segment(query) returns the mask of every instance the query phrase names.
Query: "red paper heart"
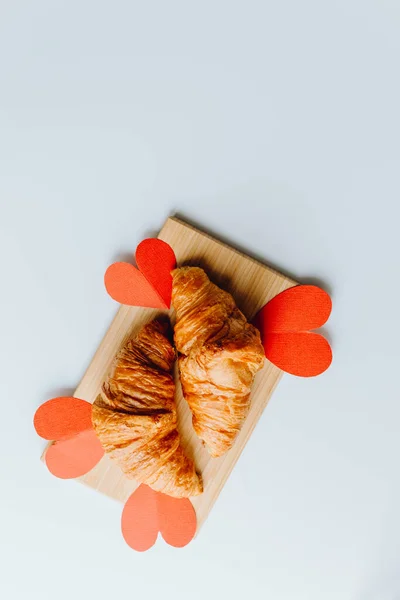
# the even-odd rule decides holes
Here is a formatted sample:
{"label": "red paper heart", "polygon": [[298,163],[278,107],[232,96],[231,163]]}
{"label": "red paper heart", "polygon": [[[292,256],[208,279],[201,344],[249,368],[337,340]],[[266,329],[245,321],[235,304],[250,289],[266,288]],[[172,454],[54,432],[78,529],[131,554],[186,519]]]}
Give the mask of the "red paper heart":
{"label": "red paper heart", "polygon": [[38,408],[34,416],[34,426],[39,436],[48,440],[61,440],[72,436],[85,430],[92,428],[92,406],[89,402],[73,397],[56,397],[45,402]]}
{"label": "red paper heart", "polygon": [[56,440],[48,449],[45,455],[45,461],[51,473],[60,478],[66,479],[78,477],[87,473],[97,464],[104,454],[104,450],[93,429],[91,416],[92,410],[92,405],[86,401],[73,397],[57,397],[46,402],[39,407],[34,415],[34,425],[38,434],[46,440]]}
{"label": "red paper heart", "polygon": [[315,376],[325,371],[330,365],[332,361],[332,353],[329,343],[323,336],[309,331],[320,327],[329,319],[332,307],[331,299],[325,291],[315,286],[306,285],[291,288],[277,295],[259,311],[254,320],[254,324],[260,331],[266,357],[279,368],[291,374],[306,377]]}
{"label": "red paper heart", "polygon": [[186,498],[177,499],[155,491],[142,483],[129,498],[124,507],[121,520],[122,533],[125,540],[130,547],[138,551],[145,551],[154,545],[159,532],[168,544],[175,547],[182,547],[188,544],[194,537],[197,526],[196,514],[190,500]]}
{"label": "red paper heart", "polygon": [[81,432],[70,438],[59,441],[55,441],[47,450],[45,457],[46,464],[50,472],[57,477],[63,479],[69,479],[79,477],[86,474],[94,468],[104,455],[104,450],[94,430],[93,429]]}
{"label": "red paper heart", "polygon": [[154,238],[149,238],[141,242],[136,249],[136,260],[138,269],[131,264],[123,262],[118,262],[111,265],[107,270],[104,278],[107,291],[112,298],[122,304],[165,309],[170,307],[172,288],[172,279],[171,272],[176,265],[175,255],[171,247],[164,241]]}

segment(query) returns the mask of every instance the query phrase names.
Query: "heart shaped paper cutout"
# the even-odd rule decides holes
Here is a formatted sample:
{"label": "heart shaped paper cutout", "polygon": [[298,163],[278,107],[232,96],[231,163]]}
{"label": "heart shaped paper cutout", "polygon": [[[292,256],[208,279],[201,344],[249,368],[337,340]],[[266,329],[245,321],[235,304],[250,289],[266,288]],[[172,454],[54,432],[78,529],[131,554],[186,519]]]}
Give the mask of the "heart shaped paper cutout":
{"label": "heart shaped paper cutout", "polygon": [[195,509],[188,498],[174,498],[153,490],[142,483],[129,498],[124,507],[121,520],[121,527],[123,536],[126,542],[131,548],[143,552],[154,546],[159,532],[169,545],[176,547],[183,547],[191,541],[196,533],[197,523]]}
{"label": "heart shaped paper cutout", "polygon": [[34,416],[34,426],[39,436],[48,440],[61,440],[72,436],[87,429],[92,429],[92,406],[90,403],[75,397],[56,397],[45,402],[38,408]]}
{"label": "heart shaped paper cutout", "polygon": [[59,441],[55,441],[47,450],[45,456],[45,462],[50,472],[55,476],[62,479],[69,479],[79,477],[86,474],[94,468],[104,455],[104,450],[94,430],[93,429],[81,432],[70,438]]}
{"label": "heart shaped paper cutout", "polygon": [[331,299],[327,293],[317,286],[307,285],[300,285],[291,288],[277,295],[260,310],[253,322],[260,331],[266,357],[279,368],[288,373],[299,376],[308,377],[319,375],[329,367],[332,361],[332,352],[328,342],[322,335],[309,331],[324,326],[330,315],[332,307]]}
{"label": "heart shaped paper cutout", "polygon": [[104,454],[104,450],[93,429],[91,416],[92,412],[92,405],[84,400],[73,397],[58,397],[50,400],[41,405],[37,410],[34,417],[34,425],[37,432],[42,438],[55,441],[47,450],[45,456],[46,465],[52,474],[60,478],[66,479],[78,477],[87,473],[97,464]]}
{"label": "heart shaped paper cutout", "polygon": [[155,238],[150,238],[142,241],[136,249],[136,261],[138,268],[129,263],[117,262],[108,267],[104,278],[106,289],[110,296],[121,304],[154,308],[168,309],[171,303],[172,285],[171,271],[176,267],[176,258],[171,246],[162,240]]}

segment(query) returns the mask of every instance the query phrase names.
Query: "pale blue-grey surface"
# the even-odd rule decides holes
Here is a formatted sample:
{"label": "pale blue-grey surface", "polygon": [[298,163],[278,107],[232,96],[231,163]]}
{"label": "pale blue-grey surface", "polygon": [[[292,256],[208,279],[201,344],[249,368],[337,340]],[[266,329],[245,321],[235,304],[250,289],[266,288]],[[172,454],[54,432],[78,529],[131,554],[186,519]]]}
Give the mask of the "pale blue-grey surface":
{"label": "pale blue-grey surface", "polygon": [[[400,477],[399,310],[400,6],[397,0],[180,1],[2,0],[0,10],[0,110],[1,378],[0,444],[2,449],[0,508],[1,597],[8,600],[30,599],[191,598],[269,598],[273,600],[396,600],[400,598]],[[158,229],[171,212],[178,212],[302,280],[314,277],[333,293],[334,311],[328,327],[335,353],[334,366],[322,377],[305,381],[287,376],[280,385],[198,539],[184,551],[174,551],[161,542],[148,554],[135,554],[126,547],[119,532],[120,506],[78,484],[52,479],[38,459],[44,444],[34,433],[31,421],[35,408],[47,398],[74,389],[117,308],[103,291],[102,274],[111,261],[132,251],[141,238]]]}

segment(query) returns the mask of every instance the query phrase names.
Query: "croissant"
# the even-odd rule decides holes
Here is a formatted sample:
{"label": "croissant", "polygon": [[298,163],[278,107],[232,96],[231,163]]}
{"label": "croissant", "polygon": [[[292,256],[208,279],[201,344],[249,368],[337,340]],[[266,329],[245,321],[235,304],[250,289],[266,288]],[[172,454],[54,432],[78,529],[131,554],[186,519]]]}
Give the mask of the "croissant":
{"label": "croissant", "polygon": [[264,365],[264,352],[258,330],[249,324],[230,294],[213,284],[201,268],[193,267],[181,267],[172,272],[173,280],[172,303],[176,311],[176,322],[174,334],[176,348],[179,353],[179,363],[180,375],[183,392],[192,412],[194,429],[213,457],[221,456],[231,448],[249,410],[250,404],[250,392],[255,374]]}
{"label": "croissant", "polygon": [[175,388],[172,371],[175,360],[175,353],[167,336],[169,324],[160,320],[155,320],[142,328],[135,339],[131,339],[117,354],[112,373],[103,386],[102,391],[93,404],[92,415],[93,426],[106,452],[116,462],[127,476],[147,485],[156,490],[175,497],[186,497],[198,495],[202,492],[202,482],[195,470],[194,462],[186,456],[180,444],[180,438],[177,428],[177,415],[174,397]]}

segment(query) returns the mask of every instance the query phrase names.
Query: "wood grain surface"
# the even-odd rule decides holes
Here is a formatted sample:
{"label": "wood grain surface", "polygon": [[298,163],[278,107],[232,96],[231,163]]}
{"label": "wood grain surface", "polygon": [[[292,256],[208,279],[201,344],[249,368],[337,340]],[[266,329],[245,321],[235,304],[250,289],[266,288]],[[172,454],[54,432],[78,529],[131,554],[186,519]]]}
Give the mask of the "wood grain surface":
{"label": "wood grain surface", "polygon": [[[171,245],[175,252],[178,266],[189,264],[203,267],[212,280],[233,295],[239,307],[250,321],[263,305],[283,290],[293,286],[296,282],[176,218],[168,218],[158,237]],[[210,457],[193,431],[190,411],[183,397],[176,369],[175,374],[177,388],[177,405],[182,442],[188,453],[194,458],[197,469],[202,473],[204,484],[204,494],[191,499],[197,513],[198,530],[204,522],[240,455],[282,375],[278,368],[266,361],[264,367],[256,376],[251,395],[251,409],[243,427],[232,449],[225,456],[215,459]],[[121,306],[118,311],[79,385],[73,395],[93,403],[98,393],[119,348],[146,323],[153,319],[160,310]],[[115,499],[125,502],[138,485],[135,481],[127,479],[118,466],[105,456],[92,471],[78,480]],[[173,323],[174,318],[173,309],[169,313]]]}

